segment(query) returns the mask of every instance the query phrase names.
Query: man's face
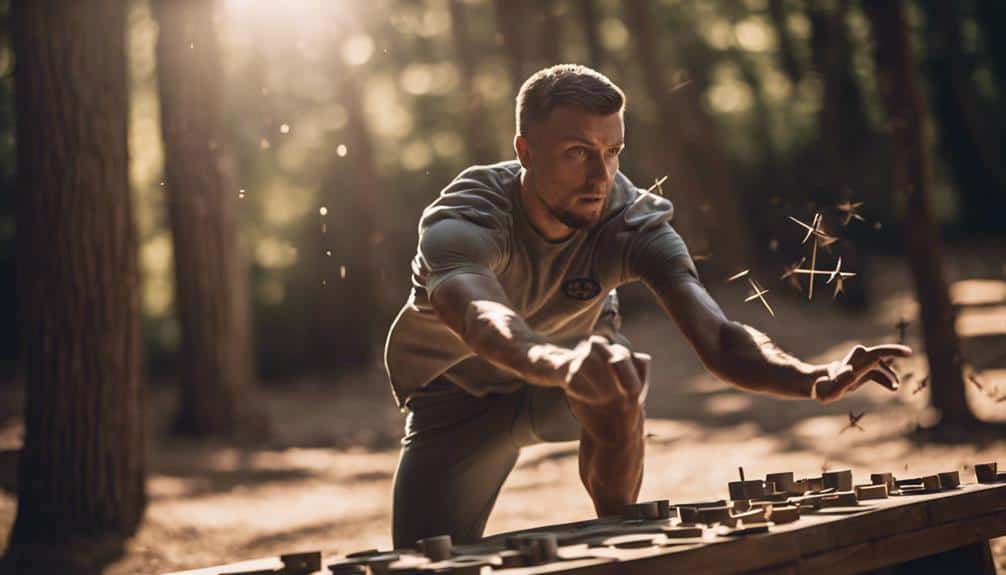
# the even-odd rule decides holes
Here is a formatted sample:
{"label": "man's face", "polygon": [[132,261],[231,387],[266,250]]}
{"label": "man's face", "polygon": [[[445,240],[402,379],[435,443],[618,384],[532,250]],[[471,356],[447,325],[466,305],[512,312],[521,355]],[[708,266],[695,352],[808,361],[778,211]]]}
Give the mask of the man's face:
{"label": "man's face", "polygon": [[619,155],[624,146],[624,124],[622,114],[596,115],[573,106],[554,108],[546,121],[530,127],[528,137],[517,136],[515,145],[534,192],[552,216],[569,228],[589,228],[598,222],[612,187],[614,177],[619,167]]}

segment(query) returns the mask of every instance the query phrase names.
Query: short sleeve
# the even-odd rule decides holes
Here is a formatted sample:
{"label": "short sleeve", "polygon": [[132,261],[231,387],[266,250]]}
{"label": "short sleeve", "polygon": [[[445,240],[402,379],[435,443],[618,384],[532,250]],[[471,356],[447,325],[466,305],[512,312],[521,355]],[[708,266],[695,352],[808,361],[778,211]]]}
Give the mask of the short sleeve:
{"label": "short sleeve", "polygon": [[438,221],[424,230],[420,238],[417,262],[420,269],[414,270],[420,278],[424,278],[427,294],[431,294],[443,282],[449,278],[462,273],[472,273],[495,278],[495,271],[503,258],[503,248],[501,240],[494,231],[466,220],[460,219],[449,218]]}
{"label": "short sleeve", "polygon": [[663,223],[636,239],[629,253],[628,264],[630,278],[642,280],[652,289],[660,290],[688,277],[698,278],[686,244],[680,236],[669,223]]}

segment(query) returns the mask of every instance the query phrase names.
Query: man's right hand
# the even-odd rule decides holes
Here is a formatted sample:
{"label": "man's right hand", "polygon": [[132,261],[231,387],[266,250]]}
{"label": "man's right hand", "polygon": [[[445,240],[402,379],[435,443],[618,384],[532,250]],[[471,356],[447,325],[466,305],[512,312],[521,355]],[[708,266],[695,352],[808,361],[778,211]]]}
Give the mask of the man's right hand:
{"label": "man's right hand", "polygon": [[623,345],[610,343],[605,337],[594,335],[578,344],[559,367],[563,379],[562,386],[569,399],[584,406],[595,408],[631,408],[640,405],[645,398],[647,387],[647,378],[650,356],[633,352]]}

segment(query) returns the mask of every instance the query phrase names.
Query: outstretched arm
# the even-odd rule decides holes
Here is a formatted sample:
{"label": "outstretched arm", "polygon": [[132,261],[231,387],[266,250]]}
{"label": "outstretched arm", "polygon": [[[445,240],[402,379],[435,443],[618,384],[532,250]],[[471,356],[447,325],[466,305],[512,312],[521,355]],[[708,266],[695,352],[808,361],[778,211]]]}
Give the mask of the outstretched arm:
{"label": "outstretched arm", "polygon": [[912,351],[905,346],[891,345],[871,347],[857,346],[842,359],[826,364],[810,364],[782,351],[770,338],[752,327],[728,319],[698,279],[689,256],[677,256],[668,260],[660,259],[659,238],[642,254],[638,263],[642,279],[655,294],[664,310],[672,317],[696,351],[706,367],[717,376],[742,388],[792,398],[813,398],[825,402],[835,401],[867,381],[876,381],[890,389],[896,389],[900,383],[898,374],[886,364],[889,359],[908,356]]}

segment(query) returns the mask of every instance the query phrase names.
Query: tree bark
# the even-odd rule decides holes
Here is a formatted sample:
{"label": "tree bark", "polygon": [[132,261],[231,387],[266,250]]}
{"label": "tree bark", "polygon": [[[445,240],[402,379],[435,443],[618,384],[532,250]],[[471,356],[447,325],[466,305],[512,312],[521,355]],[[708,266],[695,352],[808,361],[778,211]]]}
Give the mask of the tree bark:
{"label": "tree bark", "polygon": [[514,94],[516,93],[526,79],[527,73],[525,69],[527,56],[524,50],[525,41],[521,35],[525,12],[524,0],[493,0],[497,24],[497,44],[503,49],[504,55]]}
{"label": "tree bark", "polygon": [[791,84],[795,85],[799,83],[802,78],[801,68],[795,55],[792,36],[789,31],[786,20],[785,0],[769,0],[768,6],[771,22],[779,43],[779,53],[780,64]]}
{"label": "tree bark", "polygon": [[657,104],[662,139],[666,142],[664,146],[670,196],[679,212],[674,225],[682,232],[693,253],[707,253],[715,238],[714,266],[723,270],[748,266],[747,229],[739,214],[726,155],[717,138],[713,121],[702,107],[700,91],[693,81],[669,89],[665,80],[667,66],[661,63],[649,2],[645,0],[624,0],[625,14],[630,29],[634,30],[637,57],[642,68],[649,96]]}
{"label": "tree bark", "polygon": [[966,402],[959,340],[955,331],[954,316],[942,267],[942,245],[938,229],[930,217],[928,199],[931,174],[931,162],[925,143],[925,105],[917,84],[915,65],[906,29],[903,3],[899,0],[864,0],[863,4],[869,18],[874,45],[874,55],[878,84],[893,140],[894,169],[892,182],[896,205],[900,207],[905,247],[918,298],[926,352],[928,356],[932,405],[941,411],[943,425],[971,427],[976,421]]}
{"label": "tree bark", "polygon": [[598,14],[595,0],[578,0],[580,16],[588,50],[589,65],[594,69],[600,71],[604,64],[604,51],[602,47],[600,39]]}
{"label": "tree bark", "polygon": [[495,161],[496,154],[487,138],[486,117],[486,109],[480,93],[476,88],[474,81],[478,66],[478,52],[468,33],[467,21],[464,4],[459,0],[448,0],[452,27],[452,35],[456,56],[461,72],[462,93],[465,100],[466,137],[470,161],[479,164],[487,164]]}
{"label": "tree bark", "polygon": [[561,20],[558,16],[557,11],[558,7],[554,0],[541,0],[539,5],[542,13],[541,43],[541,55],[546,67],[562,63],[561,51],[562,31]]}
{"label": "tree bark", "polygon": [[125,540],[136,530],[145,509],[143,435],[140,411],[140,349],[137,245],[128,180],[125,2],[113,0],[63,1],[14,1],[12,17],[17,62],[15,71],[18,192],[17,292],[20,338],[27,393],[24,444],[20,459],[17,517],[11,534],[4,566],[25,572],[88,570],[120,554]]}
{"label": "tree bark", "polygon": [[[992,154],[979,124],[978,100],[973,80],[974,65],[965,57],[962,46],[960,6],[950,0],[927,0],[922,3],[926,11],[927,59],[935,115],[938,119],[940,142],[959,192],[962,224],[971,231],[994,232],[1000,230],[1002,214],[1006,209],[1006,195],[1000,187],[1001,176],[998,172],[997,155]],[[1000,188],[1000,193],[988,192]]]}
{"label": "tree bark", "polygon": [[163,136],[165,145],[165,179],[174,251],[176,306],[182,331],[179,365],[180,404],[176,419],[176,430],[184,434],[238,438],[260,438],[267,433],[268,424],[262,411],[252,402],[255,376],[251,360],[251,337],[246,269],[238,244],[238,230],[232,203],[238,200],[238,191],[233,184],[222,121],[220,96],[222,72],[212,18],[212,0],[159,0],[155,5],[159,29],[157,59]]}
{"label": "tree bark", "polygon": [[[321,201],[326,210],[312,234],[319,238],[320,248],[307,261],[316,263],[305,271],[315,275],[309,284],[311,340],[314,351],[314,361],[321,369],[334,370],[361,367],[369,362],[379,341],[378,326],[385,325],[386,300],[380,279],[382,272],[388,265],[386,254],[387,248],[379,223],[378,205],[382,198],[380,182],[357,77],[342,61],[337,40],[330,52],[329,70],[340,86],[338,97],[347,112],[348,121],[343,131],[329,139],[329,159],[321,185]],[[338,154],[339,144],[345,145],[345,157]]]}
{"label": "tree bark", "polygon": [[[809,2],[808,16],[812,26],[811,46],[815,70],[823,81],[823,96],[818,121],[818,140],[816,160],[821,166],[814,181],[815,197],[832,205],[844,200],[872,200],[864,195],[868,188],[862,178],[868,171],[869,145],[872,140],[861,93],[852,68],[852,53],[846,21],[849,8],[848,0],[839,0],[835,5],[827,7]],[[831,248],[851,269],[855,269],[862,280],[865,276],[865,258],[856,242],[854,232]],[[846,286],[841,302],[862,309],[868,304],[864,281],[855,281]]]}

